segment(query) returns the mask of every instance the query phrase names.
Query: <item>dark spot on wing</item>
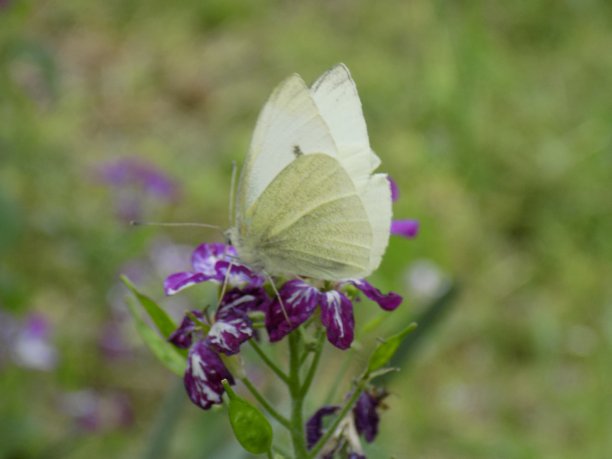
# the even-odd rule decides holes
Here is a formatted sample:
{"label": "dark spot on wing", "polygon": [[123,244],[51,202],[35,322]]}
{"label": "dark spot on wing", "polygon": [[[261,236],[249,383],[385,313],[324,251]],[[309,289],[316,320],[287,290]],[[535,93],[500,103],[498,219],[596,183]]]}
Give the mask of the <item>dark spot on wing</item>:
{"label": "dark spot on wing", "polygon": [[296,157],[297,158],[304,154],[299,146],[299,145],[294,145],[293,149],[293,153]]}

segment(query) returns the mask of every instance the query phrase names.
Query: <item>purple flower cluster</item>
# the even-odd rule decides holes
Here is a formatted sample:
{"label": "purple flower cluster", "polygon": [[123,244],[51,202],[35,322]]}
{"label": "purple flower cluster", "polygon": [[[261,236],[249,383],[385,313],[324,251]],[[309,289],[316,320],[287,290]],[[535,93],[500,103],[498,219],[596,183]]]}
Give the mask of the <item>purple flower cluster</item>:
{"label": "purple flower cluster", "polygon": [[170,202],[175,200],[178,195],[178,185],[164,173],[152,165],[140,159],[127,157],[118,159],[113,162],[103,165],[98,169],[97,174],[99,179],[114,190],[118,217],[124,220],[136,220],[142,217],[148,200]]}
{"label": "purple flower cluster", "polygon": [[[350,459],[366,459],[359,440],[360,435],[369,443],[374,441],[378,433],[379,418],[379,411],[383,406],[382,401],[388,395],[385,391],[372,388],[361,393],[354,408],[341,422],[336,431],[324,449],[321,458],[330,459],[337,453],[344,450]],[[324,418],[337,413],[341,408],[332,404],[319,409],[306,423],[306,433],[309,450],[321,439],[324,433]]]}
{"label": "purple flower cluster", "polygon": [[353,297],[356,288],[386,311],[392,311],[400,305],[402,298],[394,292],[385,294],[363,279],[349,280],[332,285],[314,285],[302,279],[291,279],[283,283],[275,294],[269,294],[265,278],[235,261],[236,254],[233,247],[217,243],[198,245],[191,257],[192,270],[171,274],[165,281],[164,288],[167,295],[172,295],[190,286],[207,281],[226,285],[225,291],[213,320],[197,310],[187,314],[179,327],[168,339],[179,348],[189,348],[188,365],[184,378],[187,391],[192,401],[204,409],[221,402],[223,379],[234,382],[222,359],[238,352],[241,345],[255,334],[249,314],[257,311],[264,314],[267,333],[271,342],[277,342],[311,318],[318,311],[329,342],[339,349],[348,349],[353,341],[354,333]]}

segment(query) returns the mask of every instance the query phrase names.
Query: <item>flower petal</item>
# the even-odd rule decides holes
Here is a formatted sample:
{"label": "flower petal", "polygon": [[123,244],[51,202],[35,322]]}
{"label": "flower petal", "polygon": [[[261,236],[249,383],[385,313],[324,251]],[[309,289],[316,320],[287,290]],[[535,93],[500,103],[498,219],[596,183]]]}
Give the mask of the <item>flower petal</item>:
{"label": "flower petal", "polygon": [[353,307],[351,301],[342,293],[336,290],[332,290],[321,294],[321,320],[327,332],[327,337],[329,342],[340,349],[348,349],[353,341],[354,329],[354,324]]}
{"label": "flower petal", "polygon": [[215,266],[215,273],[216,279],[220,282],[224,282],[228,269],[231,265],[230,273],[228,279],[228,285],[232,287],[258,287],[264,284],[264,278],[253,272],[246,266],[225,260],[219,260]]}
{"label": "flower petal", "polygon": [[391,224],[391,234],[401,236],[407,238],[412,238],[416,237],[419,231],[419,222],[416,220],[393,220]]}
{"label": "flower petal", "polygon": [[294,279],[283,284],[278,293],[282,301],[282,304],[276,296],[269,305],[266,316],[266,327],[271,342],[275,342],[280,340],[289,333],[307,320],[312,314],[319,303],[322,294],[316,288],[305,282],[299,279]]}
{"label": "flower petal", "polygon": [[173,295],[184,289],[193,285],[213,279],[213,277],[199,272],[180,272],[172,274],[165,279],[164,284],[164,291],[167,296]]}
{"label": "flower petal", "polygon": [[230,261],[232,257],[236,256],[235,249],[231,246],[220,243],[205,243],[200,245],[193,251],[191,260],[193,271],[203,273],[214,278],[218,274],[215,266],[218,261],[223,260]]}
{"label": "flower petal", "polygon": [[363,436],[367,442],[372,443],[378,434],[378,427],[380,419],[377,412],[377,408],[381,401],[387,393],[383,392],[382,396],[378,398],[367,391],[363,391],[353,409],[353,414],[356,428],[359,434]]}
{"label": "flower petal", "polygon": [[316,411],[314,415],[309,418],[306,424],[306,432],[308,449],[311,449],[319,440],[323,435],[323,418],[337,412],[341,408],[338,406],[324,406]]}
{"label": "flower petal", "polygon": [[403,299],[401,296],[394,292],[389,292],[388,294],[384,294],[364,279],[350,280],[353,285],[363,292],[365,296],[378,304],[383,310],[391,311],[397,308],[402,303]]}
{"label": "flower petal", "polygon": [[399,189],[396,182],[389,176],[386,178],[388,179],[391,191],[391,196],[392,202],[396,202],[398,200],[399,196]]}
{"label": "flower petal", "polygon": [[[177,347],[185,349],[189,348],[192,344],[193,338],[193,332],[197,329],[197,325],[192,321],[187,313],[183,318],[179,327],[166,339]],[[201,311],[194,310],[190,312],[199,319],[204,321],[204,316]]]}
{"label": "flower petal", "polygon": [[205,341],[199,340],[190,350],[188,356],[188,363],[184,378],[184,384],[187,392],[192,402],[203,409],[208,409],[214,404],[220,404],[222,401],[222,394],[225,392],[221,381],[226,378],[233,386],[234,380],[218,355],[208,347]]}

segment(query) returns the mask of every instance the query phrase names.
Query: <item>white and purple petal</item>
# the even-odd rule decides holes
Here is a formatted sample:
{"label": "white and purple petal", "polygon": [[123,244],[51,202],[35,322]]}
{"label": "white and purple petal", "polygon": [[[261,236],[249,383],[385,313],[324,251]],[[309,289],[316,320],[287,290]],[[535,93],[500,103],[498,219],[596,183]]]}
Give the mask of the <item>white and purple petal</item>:
{"label": "white and purple petal", "polygon": [[193,403],[205,410],[210,408],[214,404],[218,404],[222,403],[222,394],[225,392],[221,381],[226,378],[233,386],[234,380],[218,355],[208,347],[205,341],[199,340],[190,350],[188,356],[187,368],[184,375],[184,385],[189,397]]}
{"label": "white and purple petal", "polygon": [[306,432],[308,449],[311,449],[319,440],[323,435],[323,419],[328,416],[336,413],[341,408],[338,406],[324,406],[316,411],[314,415],[310,417],[306,423]]}
{"label": "white and purple petal", "polygon": [[167,296],[173,295],[186,288],[196,284],[211,280],[214,280],[214,277],[200,272],[178,272],[167,277],[164,282],[164,291]]}
{"label": "white and purple petal", "polygon": [[220,305],[215,315],[215,320],[221,320],[225,318],[227,314],[230,314],[230,318],[235,316],[235,311],[239,311],[243,313],[254,311],[265,311],[269,298],[264,288],[260,287],[252,287],[243,289],[235,288],[225,293]]}
{"label": "white and purple petal", "polygon": [[403,298],[398,294],[394,292],[389,292],[388,294],[384,294],[378,289],[364,279],[357,279],[348,281],[356,287],[367,297],[378,304],[383,309],[389,311],[395,310],[402,302]]}
{"label": "white and purple petal", "polygon": [[328,341],[339,349],[348,349],[353,341],[354,331],[354,322],[353,307],[351,301],[342,293],[336,290],[332,290],[321,294],[321,322],[326,329]]}
{"label": "white and purple petal", "polygon": [[193,252],[191,258],[192,267],[195,272],[199,272],[212,277],[210,278],[216,277],[217,271],[215,267],[217,262],[221,260],[229,261],[236,256],[235,249],[231,246],[220,243],[205,243],[198,246]]}
{"label": "white and purple petal", "polygon": [[416,220],[405,219],[407,220],[393,220],[391,224],[391,228],[390,230],[391,234],[408,238],[413,238],[417,236],[419,231],[419,222]]}
{"label": "white and purple petal", "polygon": [[[265,279],[252,271],[246,266],[225,260],[219,260],[215,266],[215,278],[220,282],[224,282],[227,275],[228,281],[228,285],[232,287],[257,287],[263,285]],[[230,271],[229,275],[227,274],[228,268]]]}
{"label": "white and purple petal", "polygon": [[[177,329],[166,339],[177,347],[185,349],[189,348],[192,344],[194,332],[197,330],[197,326],[187,314],[183,318],[181,323]],[[200,320],[204,320],[204,316],[201,311],[194,310],[190,312]]]}
{"label": "white and purple petal", "polygon": [[275,342],[280,340],[311,317],[321,299],[321,294],[318,289],[299,279],[294,279],[283,284],[278,293],[282,302],[278,298],[274,298],[269,305],[266,316],[266,327],[271,342]]}
{"label": "white and purple petal", "polygon": [[237,311],[235,318],[228,317],[222,320],[215,322],[211,328],[208,334],[207,340],[211,348],[217,352],[223,353],[227,355],[232,355],[239,352],[241,344],[251,338],[254,334],[251,321],[246,314]]}

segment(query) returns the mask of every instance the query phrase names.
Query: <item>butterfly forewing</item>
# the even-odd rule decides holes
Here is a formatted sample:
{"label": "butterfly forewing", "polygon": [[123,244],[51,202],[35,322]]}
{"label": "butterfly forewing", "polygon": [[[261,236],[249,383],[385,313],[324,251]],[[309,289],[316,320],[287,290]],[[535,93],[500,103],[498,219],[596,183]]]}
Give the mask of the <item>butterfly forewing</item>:
{"label": "butterfly forewing", "polygon": [[298,75],[293,75],[276,88],[266,103],[258,119],[249,150],[241,174],[238,191],[238,212],[249,208],[278,174],[300,153],[304,154],[324,152],[332,156],[337,154],[336,145],[328,128],[311,96],[310,90]]}

